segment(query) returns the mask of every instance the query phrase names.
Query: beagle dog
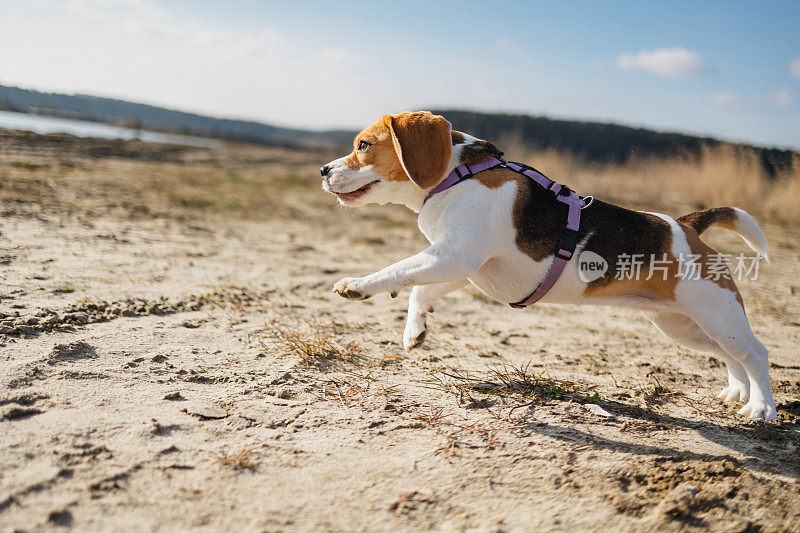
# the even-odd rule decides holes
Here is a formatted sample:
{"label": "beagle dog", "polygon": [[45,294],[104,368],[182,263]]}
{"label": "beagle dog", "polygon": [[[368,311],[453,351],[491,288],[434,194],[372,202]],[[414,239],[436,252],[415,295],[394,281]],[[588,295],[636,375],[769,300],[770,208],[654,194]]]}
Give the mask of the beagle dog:
{"label": "beagle dog", "polygon": [[[552,264],[564,226],[565,208],[531,179],[502,165],[480,172],[430,197],[428,193],[461,164],[475,165],[503,154],[491,143],[454,130],[444,117],[425,112],[409,112],[384,116],[355,136],[353,152],[321,167],[323,190],[336,195],[343,206],[392,203],[403,204],[418,214],[418,226],[431,244],[425,250],[366,276],[342,278],[333,288],[343,298],[360,301],[385,291],[395,298],[401,289],[412,286],[403,340],[407,350],[420,346],[425,339],[427,318],[438,298],[469,283],[497,302],[512,303],[524,298],[541,283]],[[737,232],[751,248],[767,259],[767,244],[763,233],[751,216],[737,208],[718,208],[695,212],[676,219],[664,214],[632,211],[597,200],[582,210],[574,257],[587,255],[607,264],[606,272],[588,277],[579,269],[577,260],[569,261],[554,286],[543,296],[542,302],[621,306],[641,310],[656,328],[683,345],[720,356],[726,363],[729,383],[717,396],[725,402],[746,402],[738,413],[754,419],[775,420],[777,415],[768,372],[768,351],[751,330],[740,294],[725,263],[715,264],[717,253],[698,237],[713,225]],[[641,256],[638,275],[623,275],[620,258]],[[683,276],[681,259],[690,256],[698,276]]]}

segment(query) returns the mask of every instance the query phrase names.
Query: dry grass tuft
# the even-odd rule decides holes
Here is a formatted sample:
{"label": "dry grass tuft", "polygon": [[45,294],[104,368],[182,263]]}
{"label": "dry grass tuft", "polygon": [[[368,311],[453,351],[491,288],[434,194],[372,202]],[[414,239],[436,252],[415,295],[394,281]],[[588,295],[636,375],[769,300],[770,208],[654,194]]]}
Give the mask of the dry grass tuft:
{"label": "dry grass tuft", "polygon": [[235,470],[250,470],[255,469],[258,465],[256,454],[257,446],[252,446],[242,445],[229,448],[213,454],[214,459],[219,463],[225,466],[231,467]]}
{"label": "dry grass tuft", "polygon": [[307,323],[300,326],[292,326],[276,321],[263,330],[252,334],[256,337],[265,349],[269,347],[259,338],[266,338],[289,355],[297,356],[302,364],[312,366],[325,366],[338,363],[359,363],[365,358],[363,348],[354,342],[341,343],[336,340],[334,336],[340,325],[314,322]]}
{"label": "dry grass tuft", "polygon": [[442,371],[440,376],[434,376],[433,386],[457,395],[462,404],[465,400],[474,405],[483,403],[478,399],[472,397],[474,393],[504,397],[517,397],[535,401],[548,400],[569,400],[583,402],[594,402],[600,400],[599,393],[588,394],[580,391],[576,383],[569,381],[552,378],[546,371],[538,374],[529,370],[530,363],[517,366],[507,364],[480,374],[472,374],[457,370]]}
{"label": "dry grass tuft", "polygon": [[429,425],[434,426],[439,425],[446,422],[446,418],[450,415],[441,407],[438,408],[430,407],[427,413],[422,413],[415,416],[414,418],[423,422]]}
{"label": "dry grass tuft", "polygon": [[347,373],[343,376],[338,378],[330,378],[323,380],[320,392],[317,396],[322,399],[333,399],[339,402],[343,407],[362,406],[368,403],[370,399],[377,395],[389,395],[397,386],[379,386],[375,384],[375,379],[368,375],[364,375],[353,373]]}
{"label": "dry grass tuft", "polygon": [[648,381],[642,384],[635,389],[635,395],[640,398],[646,408],[651,408],[654,406],[660,405],[668,401],[672,401],[677,397],[682,395],[679,392],[670,390],[661,385],[656,376],[650,375]]}

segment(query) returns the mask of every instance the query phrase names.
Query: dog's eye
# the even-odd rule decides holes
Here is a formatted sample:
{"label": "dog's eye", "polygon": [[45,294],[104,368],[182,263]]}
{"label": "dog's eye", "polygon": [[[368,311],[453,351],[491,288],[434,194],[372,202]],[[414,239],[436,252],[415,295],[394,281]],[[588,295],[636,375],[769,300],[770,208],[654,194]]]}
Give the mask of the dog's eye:
{"label": "dog's eye", "polygon": [[358,145],[358,151],[362,152],[366,150],[371,144],[365,140],[361,140]]}

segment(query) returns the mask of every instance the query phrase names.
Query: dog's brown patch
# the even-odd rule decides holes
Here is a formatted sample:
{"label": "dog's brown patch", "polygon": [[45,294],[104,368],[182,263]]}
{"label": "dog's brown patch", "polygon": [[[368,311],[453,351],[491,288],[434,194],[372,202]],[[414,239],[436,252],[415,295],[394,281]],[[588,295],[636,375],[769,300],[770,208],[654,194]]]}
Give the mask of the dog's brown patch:
{"label": "dog's brown patch", "polygon": [[522,181],[522,179],[528,180],[528,178],[503,168],[499,168],[495,167],[495,168],[484,171],[477,174],[473,177],[481,184],[490,189],[495,189],[511,181]]}
{"label": "dog's brown patch", "polygon": [[732,207],[721,207],[719,208],[713,208],[695,212],[679,217],[677,221],[695,230],[699,236],[707,229],[712,226],[718,226],[729,230],[736,231],[737,213]]}
{"label": "dog's brown patch", "polygon": [[[621,297],[632,296],[649,299],[676,301],[675,289],[679,280],[679,262],[672,252],[672,228],[666,221],[652,214],[632,211],[600,202],[595,212],[589,212],[594,206],[584,212],[582,226],[593,232],[583,250],[595,252],[608,262],[608,270],[603,277],[589,283],[584,292],[585,297]],[[631,279],[626,275],[624,263],[621,259],[626,256],[642,259],[638,271]]]}
{"label": "dog's brown patch", "polygon": [[459,156],[459,163],[464,164],[472,165],[491,157],[500,157],[504,154],[495,145],[487,141],[479,140],[462,147]]}

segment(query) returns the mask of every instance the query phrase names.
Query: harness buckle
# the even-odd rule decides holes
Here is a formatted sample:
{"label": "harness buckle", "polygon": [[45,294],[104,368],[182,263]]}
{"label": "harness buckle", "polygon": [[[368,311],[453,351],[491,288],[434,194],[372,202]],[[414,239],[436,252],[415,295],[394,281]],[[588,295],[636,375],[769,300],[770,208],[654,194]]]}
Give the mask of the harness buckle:
{"label": "harness buckle", "polygon": [[555,256],[568,261],[572,258],[576,247],[577,246],[578,230],[574,230],[566,227],[558,244],[558,250],[555,254]]}

